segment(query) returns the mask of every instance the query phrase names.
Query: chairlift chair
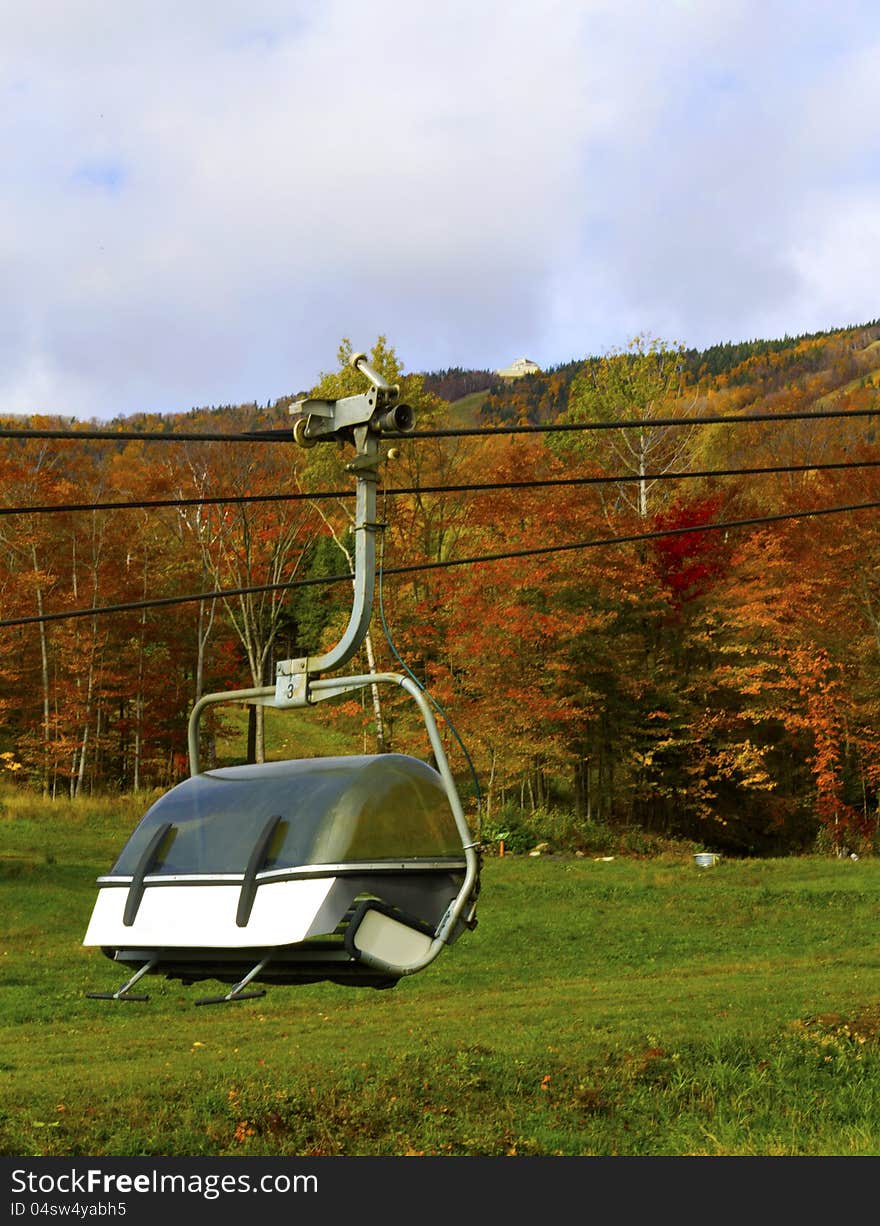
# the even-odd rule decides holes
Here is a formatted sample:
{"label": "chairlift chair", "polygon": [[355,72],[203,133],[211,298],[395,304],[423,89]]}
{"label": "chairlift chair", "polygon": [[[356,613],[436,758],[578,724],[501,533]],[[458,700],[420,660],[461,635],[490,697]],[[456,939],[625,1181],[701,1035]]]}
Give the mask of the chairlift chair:
{"label": "chairlift chair", "polygon": [[[303,444],[335,437],[333,426],[355,445],[359,455],[348,467],[357,474],[357,494],[354,604],[348,629],[338,645],[323,656],[279,663],[275,686],[205,695],[194,707],[189,724],[190,777],[159,798],[147,811],[107,875],[98,878],[99,891],[84,940],[133,972],[117,991],[88,993],[91,997],[129,1001],[149,999],[131,990],[145,974],[161,974],[188,984],[211,978],[232,987],[225,993],[196,1000],[199,1005],[263,996],[250,984],[299,984],[323,981],[385,989],[427,966],[475,922],[480,862],[426,694],[412,678],[396,673],[320,676],[350,659],[362,641],[369,623],[375,573],[375,493],[378,460],[377,433],[412,426],[411,412],[396,404],[397,394],[356,355],[352,360],[374,383],[370,395],[320,403],[316,414],[301,417],[295,436]],[[399,753],[287,760],[199,770],[199,719],[207,704],[227,701],[298,708],[378,684],[393,684],[409,693],[421,710],[436,766]]]}
{"label": "chairlift chair", "polygon": [[[136,972],[118,992],[89,994],[117,999],[142,999],[129,991],[144,973],[157,973],[190,984],[206,978],[233,985],[231,992],[196,1003],[213,1003],[255,995],[244,990],[250,983],[300,984],[325,980],[354,986],[389,987],[426,966],[475,922],[479,861],[445,757],[439,759],[440,770],[412,756],[392,753],[290,760],[220,768],[195,774],[159,798],[140,821],[109,873],[98,880],[99,892],[84,941]],[[343,679],[348,683],[393,682],[422,697],[409,679],[396,673]],[[443,749],[430,711],[426,712],[435,754]]]}

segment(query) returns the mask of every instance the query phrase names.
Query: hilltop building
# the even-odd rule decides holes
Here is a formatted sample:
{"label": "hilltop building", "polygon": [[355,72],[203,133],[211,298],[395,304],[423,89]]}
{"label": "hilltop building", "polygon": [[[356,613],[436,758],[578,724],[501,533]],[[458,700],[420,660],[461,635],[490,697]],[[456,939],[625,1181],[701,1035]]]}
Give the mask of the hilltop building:
{"label": "hilltop building", "polygon": [[515,360],[509,367],[497,370],[496,374],[505,379],[513,379],[522,377],[531,374],[540,373],[540,367],[528,358],[523,357]]}

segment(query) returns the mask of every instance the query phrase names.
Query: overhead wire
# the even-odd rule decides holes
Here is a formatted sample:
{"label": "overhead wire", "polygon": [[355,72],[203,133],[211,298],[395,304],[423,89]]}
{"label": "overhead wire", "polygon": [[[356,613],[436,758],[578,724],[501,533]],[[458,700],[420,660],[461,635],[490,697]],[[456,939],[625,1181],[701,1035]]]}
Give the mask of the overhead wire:
{"label": "overhead wire", "polygon": [[252,495],[220,495],[124,501],[120,500],[85,503],[57,503],[27,506],[0,507],[0,515],[88,512],[129,509],[175,508],[179,507],[305,501],[355,497],[355,490],[325,490],[308,493],[300,492]]}
{"label": "overhead wire", "polygon": [[[404,433],[386,432],[384,438],[397,441],[424,438],[455,438],[618,429],[651,429],[723,424],[774,423],[803,420],[852,419],[880,416],[880,407],[859,409],[830,408],[777,413],[764,412],[638,419],[616,419],[581,422],[530,423],[515,425],[499,424],[481,427],[454,427],[425,429]],[[45,428],[12,428],[0,425],[0,437],[85,441],[89,440],[159,442],[215,441],[224,442],[294,442],[293,429],[284,427],[242,432],[109,430]]]}
{"label": "overhead wire", "polygon": [[420,430],[401,437],[429,438],[483,437],[490,435],[510,435],[629,429],[647,430],[661,428],[679,428],[691,426],[760,423],[776,423],[789,421],[871,417],[880,415],[880,406],[862,409],[839,409],[805,410],[783,413],[749,413],[670,417],[598,420],[582,422],[529,423],[517,425],[500,425],[485,427],[456,427]]}
{"label": "overhead wire", "polygon": [[[711,532],[765,524],[806,519],[880,508],[880,500],[728,520],[552,545],[531,547],[517,550],[384,568],[386,575],[400,575],[592,548],[642,542],[696,533]],[[318,576],[278,583],[217,590],[180,596],[157,598],[0,620],[0,628],[5,628],[191,603],[233,596],[301,588],[316,585],[329,585],[351,581],[351,572],[329,576]]]}
{"label": "overhead wire", "polygon": [[[470,482],[404,487],[381,487],[378,493],[392,495],[415,495],[567,487],[646,482],[793,474],[818,471],[838,471],[880,467],[880,460],[845,461],[663,472],[627,473],[558,478],[537,478],[518,481]],[[245,495],[219,495],[145,500],[39,504],[27,506],[0,506],[0,516],[69,513],[217,505],[236,505],[354,498],[356,492],[352,489]]]}
{"label": "overhead wire", "polygon": [[223,442],[294,442],[292,428],[286,429],[246,432],[194,431],[146,431],[130,429],[102,430],[90,428],[76,429],[55,427],[49,428],[14,428],[0,425],[0,437],[11,438],[76,441],[102,441],[183,442],[198,441]]}

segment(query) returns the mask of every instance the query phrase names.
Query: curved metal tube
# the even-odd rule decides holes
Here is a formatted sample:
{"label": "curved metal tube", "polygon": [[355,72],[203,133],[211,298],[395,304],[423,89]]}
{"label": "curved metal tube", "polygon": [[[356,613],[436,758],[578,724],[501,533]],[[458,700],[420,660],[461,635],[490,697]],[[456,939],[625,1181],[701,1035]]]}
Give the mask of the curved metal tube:
{"label": "curved metal tube", "polygon": [[362,644],[370,624],[375,585],[376,533],[376,490],[378,475],[375,469],[368,469],[358,473],[356,497],[354,591],[352,610],[347,628],[339,642],[325,654],[308,658],[308,673],[327,672],[348,662]]}
{"label": "curved metal tube", "polygon": [[415,964],[405,967],[387,963],[376,957],[362,952],[361,958],[367,965],[399,977],[416,973],[433,961],[447,942],[447,938],[454,929],[472,895],[478,880],[479,864],[475,843],[463,811],[448,761],[430,705],[420,687],[408,677],[394,673],[379,673],[340,678],[319,679],[312,683],[312,690],[337,687],[341,684],[354,688],[379,683],[396,684],[410,694],[419,707],[425,723],[431,745],[463,846],[466,865],[465,877],[458,894],[444,916],[424,957]]}
{"label": "curved metal tube", "polygon": [[198,733],[200,716],[205,707],[213,703],[243,701],[274,696],[275,686],[212,693],[204,696],[195,704],[189,717],[188,730],[188,748],[190,775],[200,774],[199,753],[199,737]]}

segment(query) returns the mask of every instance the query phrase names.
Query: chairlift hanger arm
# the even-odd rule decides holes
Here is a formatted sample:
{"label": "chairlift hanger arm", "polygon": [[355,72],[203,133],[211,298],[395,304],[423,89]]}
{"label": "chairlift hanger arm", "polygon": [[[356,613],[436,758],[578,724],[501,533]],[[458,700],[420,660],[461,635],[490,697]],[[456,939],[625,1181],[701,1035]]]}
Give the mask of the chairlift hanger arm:
{"label": "chairlift hanger arm", "polygon": [[399,402],[399,386],[390,384],[368,364],[364,353],[354,353],[349,363],[371,383],[368,392],[335,400],[309,399],[293,404],[290,411],[300,415],[294,426],[294,437],[304,448],[331,441],[353,444],[356,454],[345,467],[356,477],[355,537],[352,610],[346,630],[334,647],[320,655],[281,661],[276,666],[276,685],[203,696],[195,705],[190,717],[188,739],[191,774],[198,773],[198,722],[205,705],[222,701],[240,701],[283,708],[306,706],[317,700],[310,692],[311,679],[345,665],[357,652],[365,639],[371,621],[376,575],[376,536],[383,526],[376,521],[378,472],[381,460],[380,441],[382,434],[408,432],[414,427],[412,407]]}
{"label": "chairlift hanger arm", "polygon": [[[275,685],[204,695],[194,704],[187,733],[191,776],[200,775],[198,719],[207,704],[230,701],[278,707],[303,707],[385,682],[401,687],[419,705],[458,838],[443,834],[439,863],[429,865],[419,851],[398,865],[383,856],[377,865],[355,860],[356,876],[347,872],[350,866],[321,864],[322,876],[267,881],[263,871],[285,804],[271,817],[252,814],[260,823],[235,900],[235,930],[226,917],[231,889],[222,873],[207,919],[198,906],[201,923],[190,921],[191,902],[187,894],[177,894],[177,909],[159,906],[165,928],[150,927],[151,916],[142,917],[149,948],[132,950],[127,942],[142,935],[132,929],[153,862],[174,827],[169,821],[158,827],[139,859],[121,917],[126,945],[120,945],[119,890],[101,891],[86,939],[122,961],[143,963],[122,987],[108,997],[124,1000],[147,999],[130,994],[131,987],[144,975],[154,971],[189,982],[210,976],[229,982],[228,972],[236,970],[236,983],[224,994],[197,999],[197,1005],[243,1001],[265,994],[250,988],[255,982],[311,982],[325,978],[385,988],[425,967],[466,928],[475,927],[480,868],[479,844],[470,832],[435,720],[424,692],[414,678],[394,673],[320,676],[351,660],[368,633],[376,578],[376,507],[381,435],[412,428],[412,410],[398,403],[398,389],[386,383],[358,353],[350,361],[372,384],[368,393],[335,401],[307,401],[293,408],[307,410],[296,423],[295,436],[305,447],[332,440],[353,444],[356,454],[346,467],[357,479],[352,612],[341,641],[322,655],[279,662]],[[205,885],[205,877],[187,872],[160,882],[185,890]],[[397,883],[397,871],[412,866],[432,872],[419,886]],[[381,879],[378,897],[356,907],[365,890],[372,890],[371,873]],[[460,840],[464,861],[448,850]]]}

